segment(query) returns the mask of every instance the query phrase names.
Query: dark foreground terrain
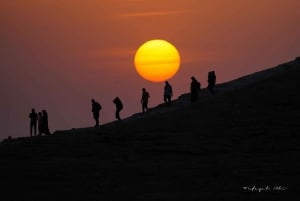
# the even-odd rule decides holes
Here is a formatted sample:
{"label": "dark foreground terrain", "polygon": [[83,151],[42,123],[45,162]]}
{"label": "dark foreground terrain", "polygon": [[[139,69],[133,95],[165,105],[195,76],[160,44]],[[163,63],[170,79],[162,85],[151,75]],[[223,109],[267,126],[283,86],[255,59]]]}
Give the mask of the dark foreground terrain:
{"label": "dark foreground terrain", "polygon": [[57,200],[70,201],[83,200],[120,201],[124,200],[155,201],[248,200],[293,200],[300,196],[300,97],[299,93],[300,83],[300,61],[293,61],[269,70],[218,86],[216,96],[205,96],[195,104],[185,104],[170,111],[160,112],[158,108],[153,114],[95,128],[75,129],[67,131],[60,131],[49,137],[41,137],[17,139],[1,142],[0,147],[0,201],[52,201]]}

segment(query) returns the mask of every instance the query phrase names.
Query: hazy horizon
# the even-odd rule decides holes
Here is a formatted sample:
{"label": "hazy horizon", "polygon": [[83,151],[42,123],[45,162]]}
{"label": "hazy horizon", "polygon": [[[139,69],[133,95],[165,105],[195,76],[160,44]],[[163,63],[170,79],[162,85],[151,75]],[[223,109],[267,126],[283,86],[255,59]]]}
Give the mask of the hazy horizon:
{"label": "hazy horizon", "polygon": [[118,95],[124,103],[124,109],[121,113],[121,117],[126,117],[141,111],[140,98],[143,86],[150,92],[149,106],[153,107],[163,102],[163,83],[152,83],[143,79],[136,73],[133,62],[135,52],[140,45],[151,39],[164,39],[175,45],[181,56],[181,65],[177,74],[169,80],[174,90],[174,99],[183,93],[189,92],[190,77],[195,76],[201,83],[203,88],[207,86],[207,73],[212,70],[216,71],[218,83],[227,81],[289,61],[300,55],[300,12],[300,2],[296,0],[279,1],[275,0],[216,1],[200,0],[151,0],[105,0],[101,1],[91,0],[63,0],[54,2],[49,0],[0,0],[0,23],[1,27],[0,38],[1,42],[0,51],[1,56],[0,65],[1,80],[0,85],[2,95],[0,119],[2,123],[0,139],[10,136],[14,137],[29,136],[29,114],[34,107],[38,111],[46,109],[49,115],[49,126],[51,131],[91,126],[95,124],[92,117],[90,100],[93,98],[100,102],[103,108],[100,114],[100,124],[113,121],[115,108],[112,100]]}

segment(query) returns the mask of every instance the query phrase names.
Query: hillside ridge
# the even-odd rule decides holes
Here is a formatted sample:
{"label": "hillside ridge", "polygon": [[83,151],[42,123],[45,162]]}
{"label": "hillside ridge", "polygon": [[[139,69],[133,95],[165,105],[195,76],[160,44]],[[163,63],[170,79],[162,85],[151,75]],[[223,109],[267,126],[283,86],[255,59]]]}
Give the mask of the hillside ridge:
{"label": "hillside ridge", "polygon": [[[215,88],[215,93],[213,96],[206,88],[202,88],[200,93],[198,102],[207,101],[207,98],[212,98],[217,97],[225,93],[235,91],[256,83],[261,81],[269,79],[270,77],[277,76],[287,71],[291,70],[295,70],[300,62],[300,57],[296,57],[295,59],[264,70],[252,73],[227,82],[217,84]],[[150,116],[164,113],[176,110],[190,105],[190,93],[185,93],[181,95],[176,99],[172,100],[172,106],[168,107],[163,103],[149,109],[149,111],[146,115],[141,112],[133,114],[128,117],[123,119],[122,122],[134,121],[134,120],[146,118]],[[74,132],[78,131],[82,131],[86,129],[90,129],[94,130],[94,127],[89,127],[85,128],[74,128],[67,130],[59,130],[55,132],[57,134],[63,132],[68,132],[72,131]],[[109,127],[119,123],[117,120],[115,121],[109,122],[102,125],[99,127],[102,128]]]}
{"label": "hillside ridge", "polygon": [[[227,82],[217,84],[215,88],[215,93],[213,96],[206,88],[202,88],[200,93],[198,102],[206,101],[210,98],[216,98],[223,95],[226,93],[238,90],[261,81],[266,80],[274,76],[277,76],[281,74],[290,70],[296,70],[300,62],[300,57],[296,57],[295,59],[264,70],[252,73]],[[181,109],[190,105],[190,93],[184,93],[176,99],[172,100],[172,106],[168,107],[163,103],[149,109],[149,112],[146,114],[141,113],[141,112],[133,114],[130,116],[122,120],[123,123],[147,118],[156,115],[162,114],[168,112],[175,111]],[[52,134],[71,133],[76,133],[93,132],[97,130],[113,126],[121,122],[117,121],[112,121],[102,125],[98,128],[90,127],[74,128],[61,130],[57,130]],[[29,137],[20,137],[15,139],[31,138]],[[4,141],[8,141],[5,138]]]}
{"label": "hillside ridge", "polygon": [[[200,200],[284,200],[298,194],[300,171],[300,146],[299,123],[300,95],[298,91],[300,87],[300,59],[255,74],[226,83],[220,84],[217,88],[218,92],[215,96],[205,95],[198,102],[190,103],[188,94],[183,95],[173,105],[175,109],[166,110],[162,105],[153,109],[151,114],[141,118],[135,116],[126,120],[105,125],[99,128],[85,128],[60,131],[50,136],[17,139],[0,143],[0,149],[1,167],[0,165],[1,198],[5,200],[41,200],[48,201],[57,200],[72,201],[95,200],[139,200],[147,201],[162,200],[166,201],[183,200],[189,201]],[[252,192],[247,189],[269,186],[269,192]]]}

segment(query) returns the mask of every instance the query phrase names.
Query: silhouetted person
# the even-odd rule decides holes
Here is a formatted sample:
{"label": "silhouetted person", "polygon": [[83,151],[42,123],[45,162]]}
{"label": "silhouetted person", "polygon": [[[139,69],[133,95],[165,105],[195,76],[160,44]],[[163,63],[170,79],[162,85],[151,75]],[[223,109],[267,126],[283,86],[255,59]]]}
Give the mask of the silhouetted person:
{"label": "silhouetted person", "polygon": [[119,97],[116,97],[113,101],[113,102],[116,106],[116,108],[115,117],[119,120],[121,120],[120,116],[120,112],[123,108],[123,105]]}
{"label": "silhouetted person", "polygon": [[209,91],[213,94],[214,94],[214,88],[216,84],[216,76],[214,71],[212,71],[208,73],[208,87],[207,87]]}
{"label": "silhouetted person", "polygon": [[148,92],[147,92],[145,88],[143,88],[142,91],[142,95],[141,99],[142,109],[143,113],[147,111],[148,111],[148,100],[150,96]]}
{"label": "silhouetted person", "polygon": [[164,101],[167,105],[171,105],[171,97],[173,96],[173,92],[172,87],[169,83],[168,81],[165,82],[164,93]]}
{"label": "silhouetted person", "polygon": [[212,79],[213,87],[215,87],[216,83],[216,76],[215,71],[212,71]]}
{"label": "silhouetted person", "polygon": [[208,72],[208,77],[207,81],[208,83],[208,87],[207,87],[209,91],[212,91],[212,86],[213,88],[212,84],[213,86],[212,79],[212,72]]}
{"label": "silhouetted person", "polygon": [[199,94],[201,87],[201,86],[200,82],[197,81],[195,77],[191,77],[192,82],[191,83],[190,87],[191,95],[191,102],[197,101],[198,99]]}
{"label": "silhouetted person", "polygon": [[43,132],[43,123],[42,112],[38,112],[38,133],[39,131],[38,135],[40,136]]}
{"label": "silhouetted person", "polygon": [[47,134],[45,135],[50,135],[50,133],[48,125],[48,114],[46,110],[42,110],[42,129],[43,133]]}
{"label": "silhouetted person", "polygon": [[37,132],[37,128],[36,130],[37,126],[38,116],[36,112],[35,113],[35,109],[32,109],[32,111],[29,115],[30,121],[30,134],[31,138],[33,135],[32,131],[34,130],[34,136],[36,136]]}
{"label": "silhouetted person", "polygon": [[93,116],[95,120],[96,124],[95,123],[95,127],[99,127],[99,117],[100,111],[102,108],[100,104],[93,99],[91,99],[92,105],[92,110]]}

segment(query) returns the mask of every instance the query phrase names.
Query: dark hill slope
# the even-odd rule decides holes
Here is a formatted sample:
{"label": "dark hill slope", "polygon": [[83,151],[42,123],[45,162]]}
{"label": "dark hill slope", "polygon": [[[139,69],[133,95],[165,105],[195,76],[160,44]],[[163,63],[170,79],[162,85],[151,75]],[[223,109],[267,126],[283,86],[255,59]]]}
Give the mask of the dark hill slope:
{"label": "dark hill slope", "polygon": [[[265,76],[250,77],[252,81],[242,85],[245,79],[218,86],[219,95],[203,97],[199,102],[192,104],[181,104],[179,99],[174,105],[177,109],[161,112],[157,109],[146,117],[136,118],[104,126],[99,129],[90,128],[59,132],[52,136],[21,139],[0,143],[0,168],[1,200],[45,200],[143,200],[184,201],[193,200],[290,200],[292,195],[297,193],[300,177],[300,117],[299,112],[300,96],[298,91],[300,87],[300,63],[295,61],[264,72]],[[270,187],[266,192],[250,191],[242,187]],[[281,190],[272,190],[277,186],[282,186]]]}

